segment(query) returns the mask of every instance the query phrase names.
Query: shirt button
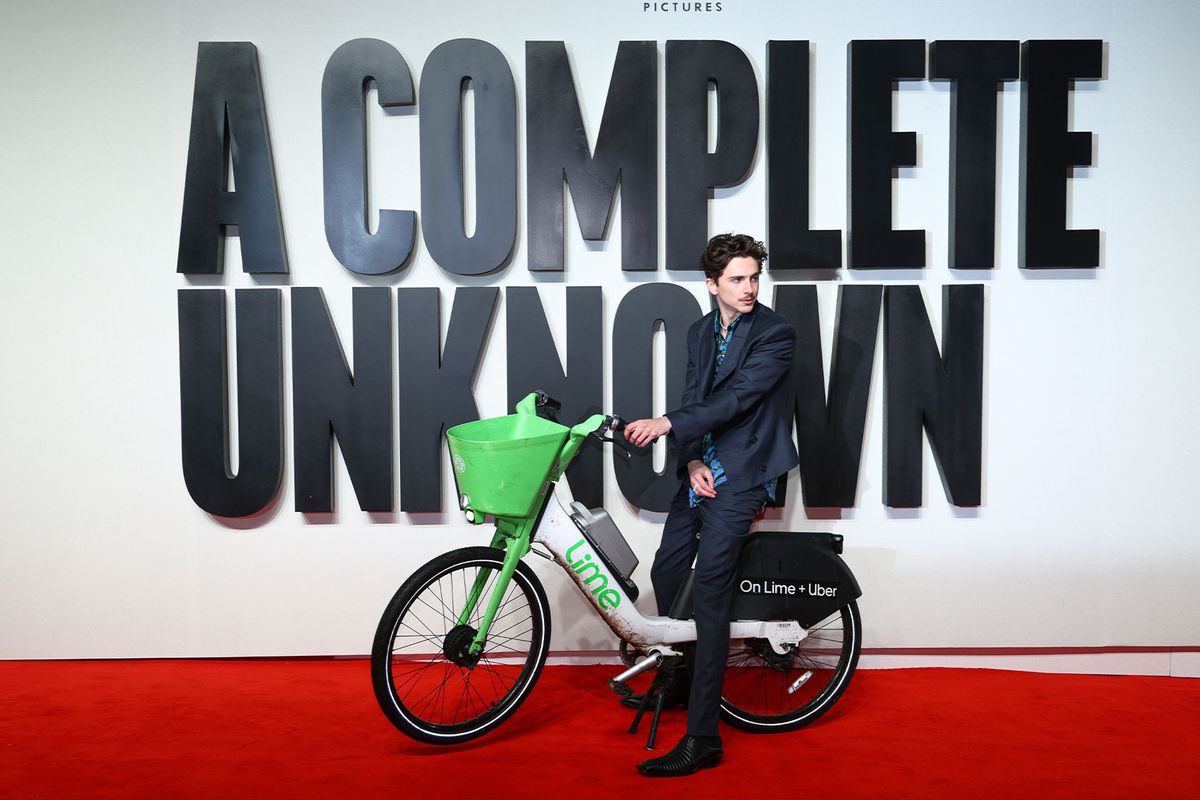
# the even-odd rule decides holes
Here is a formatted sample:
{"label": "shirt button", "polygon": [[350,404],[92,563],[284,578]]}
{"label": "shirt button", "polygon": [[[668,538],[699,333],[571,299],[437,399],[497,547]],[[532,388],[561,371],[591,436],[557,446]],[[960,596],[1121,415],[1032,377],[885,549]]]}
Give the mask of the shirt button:
{"label": "shirt button", "polygon": [[749,440],[750,443],[753,444],[757,442],[757,437],[755,436],[751,436]]}
{"label": "shirt button", "polygon": [[760,466],[760,472],[765,472],[767,468],[766,465],[764,465]]}

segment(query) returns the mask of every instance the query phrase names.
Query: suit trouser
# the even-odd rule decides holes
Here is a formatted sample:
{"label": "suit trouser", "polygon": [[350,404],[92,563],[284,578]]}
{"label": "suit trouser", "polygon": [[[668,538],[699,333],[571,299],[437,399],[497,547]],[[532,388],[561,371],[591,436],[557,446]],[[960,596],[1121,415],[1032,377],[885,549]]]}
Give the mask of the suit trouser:
{"label": "suit trouser", "polygon": [[717,497],[704,499],[696,508],[689,507],[688,484],[686,480],[672,501],[651,573],[659,615],[668,615],[675,596],[695,559],[695,577],[693,589],[693,610],[697,631],[697,643],[689,699],[687,733],[698,736],[716,736],[721,688],[728,652],[729,623],[737,561],[752,521],[765,504],[767,493],[761,485],[736,493],[725,486],[717,487]]}

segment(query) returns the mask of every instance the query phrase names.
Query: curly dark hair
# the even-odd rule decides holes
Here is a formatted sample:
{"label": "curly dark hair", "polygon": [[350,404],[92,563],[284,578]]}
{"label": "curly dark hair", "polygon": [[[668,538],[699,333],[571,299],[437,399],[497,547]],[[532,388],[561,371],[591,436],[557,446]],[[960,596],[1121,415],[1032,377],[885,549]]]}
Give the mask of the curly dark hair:
{"label": "curly dark hair", "polygon": [[746,234],[735,234],[729,233],[717,235],[711,238],[700,257],[699,262],[704,271],[706,278],[717,281],[732,258],[744,256],[756,259],[760,267],[768,258],[768,254],[763,243]]}

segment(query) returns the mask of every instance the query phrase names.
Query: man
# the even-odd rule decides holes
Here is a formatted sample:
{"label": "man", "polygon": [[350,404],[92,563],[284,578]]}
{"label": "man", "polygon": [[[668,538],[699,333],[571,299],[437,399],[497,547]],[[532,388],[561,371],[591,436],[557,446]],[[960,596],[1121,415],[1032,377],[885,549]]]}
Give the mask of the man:
{"label": "man", "polygon": [[726,234],[712,237],[700,259],[716,308],[690,327],[687,337],[688,363],[680,407],[662,417],[632,421],[625,430],[626,440],[643,447],[664,435],[672,437],[679,452],[680,477],[687,476],[672,502],[651,573],[660,615],[668,614],[675,595],[695,560],[693,606],[698,636],[688,703],[687,733],[670,753],[637,766],[647,776],[665,777],[690,774],[700,768],[716,766],[723,754],[717,726],[722,681],[728,649],[729,618],[737,559],[753,518],[773,496],[777,478],[799,463],[781,390],[792,361],[795,331],[785,319],[757,301],[762,263],[768,258],[763,244],[746,235]]}

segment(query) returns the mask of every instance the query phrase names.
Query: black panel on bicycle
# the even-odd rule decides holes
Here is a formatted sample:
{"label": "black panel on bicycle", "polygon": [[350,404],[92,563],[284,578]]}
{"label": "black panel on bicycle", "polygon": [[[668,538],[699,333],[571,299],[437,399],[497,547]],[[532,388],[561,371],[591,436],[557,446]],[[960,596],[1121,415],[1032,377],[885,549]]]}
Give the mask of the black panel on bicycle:
{"label": "black panel on bicycle", "polygon": [[[740,554],[730,619],[739,620],[796,620],[806,629],[862,595],[856,579],[837,554],[841,551],[842,539],[840,535],[823,532],[763,532],[751,534]],[[691,580],[682,584],[670,614],[674,618],[692,618]]]}
{"label": "black panel on bicycle", "polygon": [[639,595],[639,589],[630,576],[638,565],[639,560],[626,541],[620,531],[603,508],[587,509],[583,504],[576,502],[571,504],[571,518],[607,567],[616,577],[631,600],[636,601]]}
{"label": "black panel on bicycle", "polygon": [[861,591],[852,573],[836,553],[841,551],[841,536],[829,533],[765,532],[753,535],[742,549],[734,588],[733,619],[793,619],[808,628],[862,595]]}

